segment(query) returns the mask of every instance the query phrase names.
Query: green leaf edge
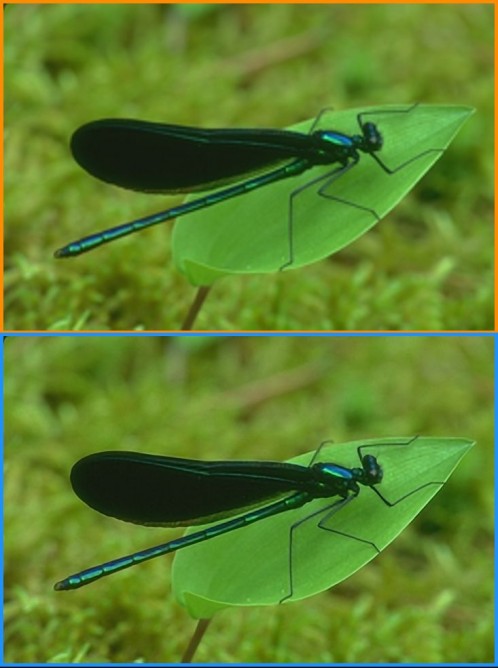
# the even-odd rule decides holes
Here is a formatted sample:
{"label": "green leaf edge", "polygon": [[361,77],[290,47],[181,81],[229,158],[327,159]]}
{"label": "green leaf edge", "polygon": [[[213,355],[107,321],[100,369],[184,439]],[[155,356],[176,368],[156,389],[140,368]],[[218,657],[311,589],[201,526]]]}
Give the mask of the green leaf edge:
{"label": "green leaf edge", "polygon": [[[175,224],[172,244],[174,261],[177,267],[193,285],[209,285],[229,274],[274,273],[288,260],[287,210],[290,191],[331,170],[329,166],[312,169],[300,176],[273,184],[180,218]],[[404,109],[407,105],[386,105],[382,106],[327,113],[319,127],[332,127],[345,132],[358,133],[356,113],[374,110],[380,114],[378,123],[385,137],[385,146],[390,148],[391,165],[396,165],[428,148],[446,149],[463,124],[476,110],[472,107],[457,105],[419,105],[409,120],[413,130],[389,134],[389,130],[396,120],[405,122],[409,115],[394,118],[382,113],[394,109]],[[371,215],[349,206],[341,206],[332,217],[332,208],[340,206],[321,197],[312,189],[296,198],[306,212],[306,225],[294,225],[295,262],[287,269],[297,269],[327,257],[351,243],[379,222]],[[374,209],[382,219],[405,196],[440,157],[443,153],[433,153],[413,163],[393,176],[387,175],[369,156],[361,156],[358,166],[333,183],[333,195],[361,204]],[[307,132],[315,120],[311,118],[288,129]],[[426,140],[419,138],[417,129],[424,128]],[[433,137],[437,124],[442,124],[437,139]],[[295,217],[304,221],[304,212]],[[197,199],[198,194],[186,200]]]}
{"label": "green leaf edge", "polygon": [[[179,552],[174,559],[172,573],[173,591],[178,601],[194,619],[209,618],[218,611],[227,607],[235,606],[274,605],[286,594],[276,593],[272,598],[255,596],[249,601],[247,595],[242,595],[238,601],[209,597],[192,587],[192,576],[208,577],[212,562],[218,566],[223,560],[227,545],[231,545],[234,550],[250,556],[256,553],[261,543],[260,539],[249,538],[249,531],[256,529],[255,535],[273,535],[272,525],[281,522],[287,523],[287,533],[289,524],[288,513],[283,513],[246,528],[232,532]],[[320,460],[324,460],[324,454],[332,461],[348,466],[358,466],[358,458],[355,450],[360,444],[381,447],[390,442],[405,442],[410,439],[398,438],[371,439],[327,446],[320,452]],[[443,447],[457,449],[448,456],[455,460],[443,477],[442,481],[446,481],[467,451],[474,445],[475,441],[459,438],[442,438],[418,437],[417,442],[425,447],[435,447],[431,443],[440,448],[441,462],[435,466],[443,466]],[[302,582],[301,587],[306,593],[293,596],[291,602],[303,599],[327,589],[350,576],[378,554],[371,552],[358,557],[362,563],[356,566],[350,558],[352,540],[349,539],[347,558],[349,572],[343,573],[330,584],[318,586]],[[423,492],[419,491],[420,497],[415,505],[417,509],[413,512],[406,507],[403,514],[411,514],[410,518],[394,531],[387,526],[383,529],[389,536],[384,540],[375,537],[375,542],[381,551],[403,530],[441,488],[432,486]],[[353,521],[344,515],[352,510],[354,515],[361,516],[363,512],[360,505],[367,501],[366,490],[362,490],[358,498],[334,517],[334,526],[337,527],[337,518],[342,517],[347,528],[351,527]],[[308,464],[315,450],[288,460],[294,463]],[[391,484],[400,484],[402,489],[406,481],[397,468],[396,473],[390,479]],[[393,511],[402,508],[403,504],[391,508],[383,507],[390,512],[386,516],[392,524],[396,518]],[[312,504],[320,503],[315,501],[300,509],[301,514],[308,515]],[[326,564],[330,566],[329,561],[330,549],[324,548]],[[222,578],[226,578],[229,570],[220,565]],[[241,547],[236,544],[240,540],[253,546]],[[358,536],[363,532],[357,530],[361,523],[351,532]],[[416,466],[410,465],[410,475],[418,475],[413,470]],[[187,530],[187,534],[205,527],[197,527]],[[348,462],[342,455],[348,450]],[[321,506],[327,505],[327,500],[321,500]],[[383,450],[382,459],[386,460],[386,451]],[[367,516],[371,516],[370,508],[367,508]],[[326,531],[319,535],[331,536]],[[208,573],[202,576],[203,569],[207,569]],[[339,458],[338,453],[340,448],[343,452]],[[354,542],[355,549],[359,549],[359,545]],[[242,533],[245,533],[245,538],[241,539]],[[193,550],[198,551],[195,557]],[[372,536],[367,532],[369,540]],[[416,460],[416,454],[411,458]]]}

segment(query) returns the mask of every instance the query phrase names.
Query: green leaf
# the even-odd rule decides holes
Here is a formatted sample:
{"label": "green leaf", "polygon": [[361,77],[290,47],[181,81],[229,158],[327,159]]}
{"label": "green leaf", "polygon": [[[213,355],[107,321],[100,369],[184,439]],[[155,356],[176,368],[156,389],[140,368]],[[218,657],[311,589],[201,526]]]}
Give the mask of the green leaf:
{"label": "green leaf", "polygon": [[[293,601],[305,598],[327,589],[347,578],[379,553],[371,546],[352,537],[372,541],[381,551],[401,532],[441,488],[441,484],[434,484],[418,489],[427,483],[444,483],[462,457],[475,442],[466,439],[418,437],[414,440],[403,438],[376,439],[324,446],[319,453],[319,461],[329,461],[349,467],[359,467],[357,446],[369,444],[362,453],[376,456],[384,471],[384,478],[378,489],[392,503],[413,490],[418,490],[393,507],[388,506],[370,489],[362,488],[358,497],[330,517],[326,526],[349,535],[343,536],[317,527],[322,515],[301,524],[293,534]],[[218,610],[230,606],[275,605],[289,594],[289,530],[293,524],[322,508],[328,508],[337,498],[316,500],[299,509],[283,513],[179,551],[173,562],[173,590],[177,599],[194,618],[209,618]],[[310,452],[288,461],[307,466],[315,452]],[[186,531],[190,533],[218,523],[214,523]]]}
{"label": "green leaf", "polygon": [[[233,273],[262,273],[278,271],[289,259],[288,223],[289,219],[289,197],[292,192],[320,176],[331,172],[337,165],[312,168],[299,176],[280,181],[180,218],[175,224],[173,235],[173,259],[178,268],[193,285],[209,285],[222,276]],[[320,120],[319,128],[331,128],[345,133],[359,134],[357,113],[375,110],[379,112],[365,119],[376,123],[384,136],[384,146],[379,156],[392,169],[429,149],[445,149],[462,125],[475,112],[472,107],[447,105],[419,105],[408,113],[382,113],[390,110],[407,109],[399,106],[389,106],[325,113]],[[294,233],[294,263],[288,268],[295,269],[322,259],[345,247],[379,222],[373,214],[354,206],[319,196],[316,187],[312,186],[298,194],[294,201],[293,227]],[[333,182],[326,192],[346,201],[372,209],[381,217],[385,216],[406,194],[441,156],[442,152],[433,152],[414,161],[393,175],[385,173],[369,155],[361,155],[359,164]],[[308,132],[315,120],[307,120],[288,129]]]}

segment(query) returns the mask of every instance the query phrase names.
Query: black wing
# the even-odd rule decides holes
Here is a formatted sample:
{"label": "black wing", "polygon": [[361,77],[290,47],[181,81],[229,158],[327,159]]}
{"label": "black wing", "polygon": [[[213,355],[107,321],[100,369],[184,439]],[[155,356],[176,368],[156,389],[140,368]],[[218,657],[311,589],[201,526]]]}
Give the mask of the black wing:
{"label": "black wing", "polygon": [[163,526],[199,524],[219,518],[234,515],[248,508],[305,488],[310,475],[310,469],[299,465],[276,462],[263,462],[231,461],[207,462],[121,451],[92,454],[78,461],[72,468],[71,481],[75,494],[89,506],[102,513],[119,519],[144,525]]}
{"label": "black wing", "polygon": [[77,163],[90,174],[103,181],[129,189],[146,192],[195,192],[226,184],[237,180],[244,176],[308,154],[310,142],[309,135],[284,130],[226,129],[203,129],[123,119],[105,119],[89,123],[76,130],[71,139],[71,151]]}

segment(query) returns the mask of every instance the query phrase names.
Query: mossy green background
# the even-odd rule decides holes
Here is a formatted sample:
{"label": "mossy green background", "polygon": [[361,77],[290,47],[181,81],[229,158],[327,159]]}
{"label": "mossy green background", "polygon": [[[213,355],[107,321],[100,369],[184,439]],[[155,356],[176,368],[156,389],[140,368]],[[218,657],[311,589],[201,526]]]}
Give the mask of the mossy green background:
{"label": "mossy green background", "polygon": [[74,163],[68,151],[68,139],[77,126],[94,118],[118,116],[210,127],[284,127],[311,117],[324,107],[347,108],[414,102],[469,105],[478,109],[443,157],[416,188],[381,224],[349,247],[326,260],[301,270],[254,277],[230,277],[219,282],[207,301],[196,325],[199,329],[243,330],[350,329],[485,329],[493,327],[493,5],[483,5],[192,5],[6,5],[5,16],[5,322],[8,329],[178,329],[194,296],[194,290],[173,267],[170,250],[171,229],[168,224],[68,261],[53,260],[53,250],[73,239],[168,207],[176,199],[129,192],[95,181]]}
{"label": "mossy green background", "polygon": [[82,661],[87,662],[178,662],[195,624],[175,602],[170,589],[171,557],[162,558],[113,576],[75,592],[53,592],[53,583],[77,570],[168,540],[182,532],[134,526],[101,516],[81,503],[71,491],[68,475],[73,462],[87,454],[112,448],[207,459],[286,459],[316,447],[323,439],[342,441],[405,435],[460,436],[478,441],[437,496],[389,548],[359,572],[330,591],[299,603],[271,608],[231,609],[216,616],[195,658],[202,662],[492,662],[494,647],[493,579],[494,507],[493,444],[493,338],[481,337],[237,337],[231,338],[9,337],[5,344],[5,661],[10,662]]}

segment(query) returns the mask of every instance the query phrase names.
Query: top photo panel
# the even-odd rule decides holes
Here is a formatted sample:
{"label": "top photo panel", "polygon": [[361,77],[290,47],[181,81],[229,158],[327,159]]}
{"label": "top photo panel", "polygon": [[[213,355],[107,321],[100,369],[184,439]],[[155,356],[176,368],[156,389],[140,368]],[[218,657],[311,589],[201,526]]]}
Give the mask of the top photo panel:
{"label": "top photo panel", "polygon": [[494,76],[493,72],[494,8],[493,4],[443,5],[268,4],[264,5],[31,5],[4,6],[4,327],[6,331],[164,331],[171,332],[488,331],[494,329]]}

